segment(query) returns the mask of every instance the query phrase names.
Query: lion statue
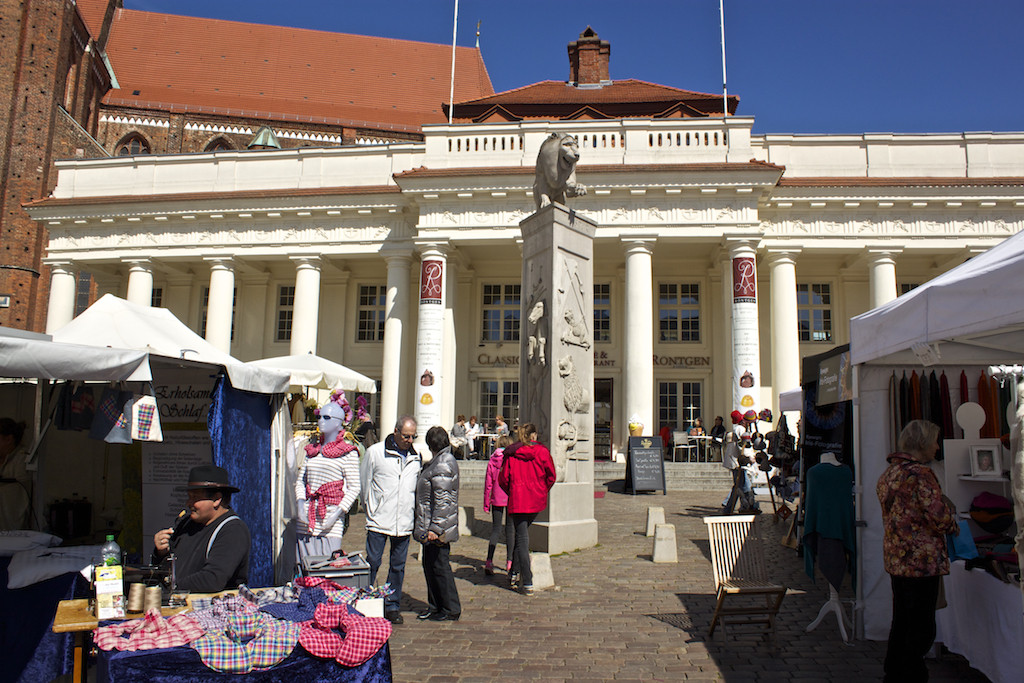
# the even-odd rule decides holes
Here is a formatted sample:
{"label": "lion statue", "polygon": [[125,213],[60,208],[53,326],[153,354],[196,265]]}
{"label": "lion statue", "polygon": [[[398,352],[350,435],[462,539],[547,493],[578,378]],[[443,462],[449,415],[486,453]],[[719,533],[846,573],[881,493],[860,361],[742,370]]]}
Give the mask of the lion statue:
{"label": "lion statue", "polygon": [[542,144],[538,154],[533,192],[537,211],[555,201],[564,205],[567,197],[583,196],[587,193],[586,188],[576,182],[575,169],[580,156],[576,137],[565,133],[552,133]]}

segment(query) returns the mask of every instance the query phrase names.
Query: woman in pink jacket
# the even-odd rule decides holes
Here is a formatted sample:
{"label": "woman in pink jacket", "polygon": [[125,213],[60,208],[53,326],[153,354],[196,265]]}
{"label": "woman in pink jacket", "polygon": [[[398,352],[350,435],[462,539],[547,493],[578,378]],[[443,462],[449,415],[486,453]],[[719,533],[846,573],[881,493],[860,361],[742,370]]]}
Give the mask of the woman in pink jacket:
{"label": "woman in pink jacket", "polygon": [[515,536],[511,582],[513,588],[520,587],[523,594],[532,595],[534,591],[529,553],[529,528],[539,512],[547,508],[548,492],[555,482],[556,475],[552,458],[548,449],[537,442],[538,433],[535,424],[527,423],[520,427],[518,434],[520,441],[504,449],[504,461],[499,472],[499,485],[508,493],[509,499],[507,510],[513,521]]}
{"label": "woman in pink jacket", "polygon": [[498,485],[498,477],[504,458],[504,449],[512,443],[511,437],[503,435],[496,440],[496,447],[489,460],[485,476],[483,509],[485,513],[490,512],[492,516],[492,529],[488,547],[485,571],[487,575],[494,575],[493,559],[498,541],[501,536],[503,523],[505,528],[506,558],[506,572],[511,573],[512,561],[512,553],[514,545],[514,532],[511,515],[506,515],[506,508],[508,504],[508,494]]}

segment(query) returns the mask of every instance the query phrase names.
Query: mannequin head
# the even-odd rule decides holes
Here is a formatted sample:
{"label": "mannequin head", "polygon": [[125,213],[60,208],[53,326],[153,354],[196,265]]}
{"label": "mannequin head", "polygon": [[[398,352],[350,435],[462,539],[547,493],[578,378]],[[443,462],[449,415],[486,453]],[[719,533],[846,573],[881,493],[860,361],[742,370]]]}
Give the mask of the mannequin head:
{"label": "mannequin head", "polygon": [[345,412],[341,405],[336,402],[328,400],[319,410],[318,427],[322,435],[324,443],[331,443],[337,440],[338,436],[341,431],[344,424]]}

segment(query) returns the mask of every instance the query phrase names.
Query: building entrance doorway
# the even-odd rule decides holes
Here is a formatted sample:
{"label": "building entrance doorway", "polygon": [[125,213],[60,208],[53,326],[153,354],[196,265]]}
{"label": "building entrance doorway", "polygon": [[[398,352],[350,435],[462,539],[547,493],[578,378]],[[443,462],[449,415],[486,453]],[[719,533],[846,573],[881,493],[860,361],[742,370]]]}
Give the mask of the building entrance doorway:
{"label": "building entrance doorway", "polygon": [[613,405],[613,379],[599,379],[595,378],[594,383],[594,460],[610,460],[612,455],[611,448],[613,441],[612,425]]}

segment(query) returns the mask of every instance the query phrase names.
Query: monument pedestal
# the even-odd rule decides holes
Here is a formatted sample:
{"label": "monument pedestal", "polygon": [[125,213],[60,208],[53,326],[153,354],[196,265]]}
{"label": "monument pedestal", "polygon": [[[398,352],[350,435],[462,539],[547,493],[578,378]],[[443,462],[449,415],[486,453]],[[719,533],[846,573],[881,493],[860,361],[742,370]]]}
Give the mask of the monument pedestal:
{"label": "monument pedestal", "polygon": [[554,485],[549,495],[549,503],[547,509],[540,513],[530,529],[530,549],[555,554],[595,546],[598,541],[598,527],[594,514],[594,504],[593,485],[589,482],[578,482],[574,483],[560,482]]}

